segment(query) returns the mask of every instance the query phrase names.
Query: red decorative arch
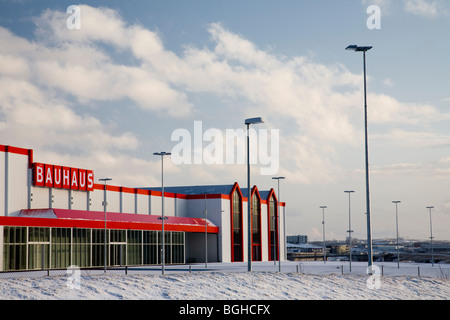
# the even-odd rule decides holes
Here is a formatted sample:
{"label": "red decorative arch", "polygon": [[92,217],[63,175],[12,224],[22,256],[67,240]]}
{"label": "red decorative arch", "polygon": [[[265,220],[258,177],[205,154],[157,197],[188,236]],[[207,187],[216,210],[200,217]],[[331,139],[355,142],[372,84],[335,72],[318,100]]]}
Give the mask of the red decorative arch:
{"label": "red decorative arch", "polygon": [[261,210],[261,197],[259,192],[257,186],[253,186],[251,193],[251,196],[249,200],[249,204],[251,205],[251,226],[252,234],[251,232],[252,252],[252,261],[262,261],[262,245]]}
{"label": "red decorative arch", "polygon": [[231,262],[243,261],[244,254],[243,251],[244,246],[243,243],[243,196],[240,187],[236,181],[230,193],[230,218],[231,240]]}
{"label": "red decorative arch", "polygon": [[[267,204],[268,230],[268,256],[270,261],[277,260],[279,255],[279,212],[277,204],[278,200],[273,188],[269,192],[267,199],[266,198]],[[274,209],[274,215],[271,216],[271,207],[272,201],[276,201],[273,203]],[[275,215],[275,219],[271,218]],[[275,252],[275,257],[274,255]]]}

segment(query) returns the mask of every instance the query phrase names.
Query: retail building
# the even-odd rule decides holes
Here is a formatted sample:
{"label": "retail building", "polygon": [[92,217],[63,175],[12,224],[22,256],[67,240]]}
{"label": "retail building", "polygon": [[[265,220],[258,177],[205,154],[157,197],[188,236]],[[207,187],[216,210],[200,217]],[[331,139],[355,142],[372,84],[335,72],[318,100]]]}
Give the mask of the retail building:
{"label": "retail building", "polygon": [[[66,268],[72,265],[83,267],[102,267],[105,263],[105,247],[107,266],[142,265],[160,264],[162,244],[162,188],[134,188],[104,184],[95,175],[95,169],[76,168],[68,164],[50,164],[34,162],[33,150],[10,146],[0,145],[0,271],[51,268]],[[180,264],[205,261],[206,251],[208,262],[228,262],[247,261],[248,239],[247,188],[243,189],[236,183],[222,185],[171,187],[164,187],[164,241],[165,264]],[[284,214],[285,203],[278,201],[274,190],[263,191],[254,185],[251,192],[251,248],[253,261],[266,261],[284,259]],[[105,196],[107,205],[104,209]]]}

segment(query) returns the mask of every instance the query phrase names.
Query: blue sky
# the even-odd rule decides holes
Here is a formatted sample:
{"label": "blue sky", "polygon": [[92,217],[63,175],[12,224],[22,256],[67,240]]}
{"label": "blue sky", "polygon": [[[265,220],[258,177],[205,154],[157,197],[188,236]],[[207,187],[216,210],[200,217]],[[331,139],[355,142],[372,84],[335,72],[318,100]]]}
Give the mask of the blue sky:
{"label": "blue sky", "polygon": [[[172,132],[181,128],[194,134],[194,121],[202,121],[203,131],[212,128],[224,133],[228,129],[243,129],[244,118],[262,116],[266,122],[257,129],[279,130],[279,170],[275,175],[287,176],[281,186],[281,199],[287,202],[288,234],[307,234],[312,241],[322,239],[320,206],[326,205],[326,238],[343,239],[348,228],[348,199],[344,191],[352,188],[352,227],[355,237],[366,238],[365,203],[362,68],[362,55],[344,50],[349,44],[368,45],[375,47],[367,54],[372,224],[374,237],[395,237],[395,208],[391,200],[399,200],[400,237],[425,239],[429,238],[429,215],[425,207],[433,204],[433,237],[448,240],[450,232],[450,93],[448,89],[450,4],[444,0],[258,1],[89,1],[89,5],[79,4],[81,29],[69,30],[66,25],[68,6],[77,4],[70,1],[1,0],[0,8],[0,143],[35,149],[36,160],[95,169],[96,178],[109,176],[117,186],[158,186],[160,179],[159,159],[151,154],[158,151],[171,151],[178,142],[171,140]],[[169,185],[231,184],[236,181],[246,188],[246,166],[239,164],[170,164],[166,165],[165,180]],[[261,174],[258,162],[252,169],[252,181],[262,189],[277,188],[270,176]],[[380,7],[381,29],[369,29],[367,9],[371,4]]]}

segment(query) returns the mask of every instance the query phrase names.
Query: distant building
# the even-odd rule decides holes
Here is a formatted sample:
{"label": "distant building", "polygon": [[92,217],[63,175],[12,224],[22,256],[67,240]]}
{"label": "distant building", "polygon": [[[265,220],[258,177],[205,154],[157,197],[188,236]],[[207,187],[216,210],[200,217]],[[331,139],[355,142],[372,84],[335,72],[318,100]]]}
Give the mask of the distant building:
{"label": "distant building", "polygon": [[338,244],[330,244],[332,245],[327,245],[327,248],[330,248],[330,253],[337,254],[348,254],[349,252],[349,247],[348,245]]}
{"label": "distant building", "polygon": [[311,244],[297,244],[287,243],[287,250],[288,254],[291,253],[318,253],[322,254],[323,250],[323,247]]}
{"label": "distant building", "polygon": [[296,244],[305,244],[308,242],[308,238],[307,235],[294,235],[290,236],[287,236],[287,240],[285,240],[289,243]]}
{"label": "distant building", "polygon": [[292,261],[303,260],[315,260],[322,259],[323,255],[323,247],[316,245],[307,243],[305,244],[301,244],[287,243],[287,259]]}
{"label": "distant building", "polygon": [[423,250],[427,251],[431,251],[431,248],[433,248],[433,251],[436,252],[450,252],[450,242],[437,242],[437,241],[433,243],[433,246],[431,246],[431,243],[427,242],[420,243],[420,248]]}

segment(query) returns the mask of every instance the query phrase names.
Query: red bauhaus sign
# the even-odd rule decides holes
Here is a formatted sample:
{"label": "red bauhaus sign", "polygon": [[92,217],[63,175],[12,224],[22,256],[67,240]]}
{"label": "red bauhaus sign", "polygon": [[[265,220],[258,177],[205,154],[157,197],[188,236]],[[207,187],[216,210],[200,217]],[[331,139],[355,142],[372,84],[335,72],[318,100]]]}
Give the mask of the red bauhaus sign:
{"label": "red bauhaus sign", "polygon": [[63,166],[52,165],[40,163],[33,163],[33,182],[34,186],[58,188],[76,190],[89,191],[93,191],[94,183],[94,174],[92,170],[89,170],[74,168]]}

